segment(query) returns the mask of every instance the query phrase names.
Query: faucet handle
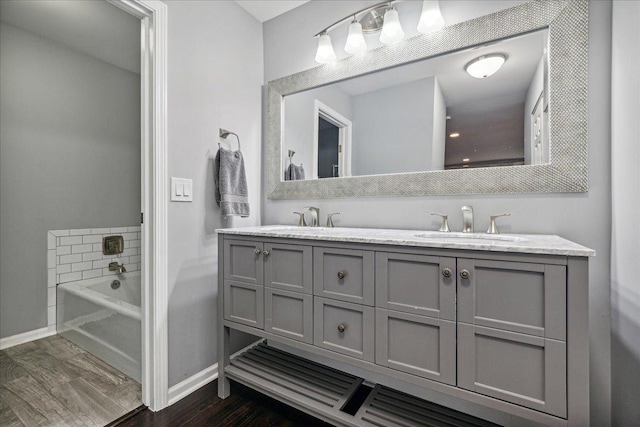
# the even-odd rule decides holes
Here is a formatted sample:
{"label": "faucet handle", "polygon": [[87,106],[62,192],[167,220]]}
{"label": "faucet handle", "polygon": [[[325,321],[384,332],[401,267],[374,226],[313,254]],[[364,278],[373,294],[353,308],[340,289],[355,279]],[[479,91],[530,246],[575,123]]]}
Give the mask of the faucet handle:
{"label": "faucet handle", "polygon": [[292,212],[295,214],[299,215],[299,219],[298,226],[302,226],[303,227],[307,226],[305,219],[305,215],[304,212]]}
{"label": "faucet handle", "polygon": [[508,213],[504,213],[502,214],[494,215],[490,216],[490,225],[487,231],[487,234],[500,234],[495,221],[498,217],[506,216],[510,216],[510,214]]}
{"label": "faucet handle", "polygon": [[448,215],[441,214],[437,213],[431,213],[432,216],[440,216],[442,219],[442,223],[440,227],[439,231],[444,232],[449,232],[451,231],[448,224]]}
{"label": "faucet handle", "polygon": [[327,215],[327,220],[326,227],[333,228],[334,226],[334,224],[332,218],[335,215],[340,215],[340,212],[335,212]]}

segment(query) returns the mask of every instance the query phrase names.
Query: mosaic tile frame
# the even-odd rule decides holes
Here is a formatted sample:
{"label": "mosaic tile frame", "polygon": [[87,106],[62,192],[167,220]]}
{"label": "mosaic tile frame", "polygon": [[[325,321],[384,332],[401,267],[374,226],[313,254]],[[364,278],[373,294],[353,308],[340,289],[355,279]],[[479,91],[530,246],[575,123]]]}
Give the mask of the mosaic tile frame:
{"label": "mosaic tile frame", "polygon": [[[429,195],[588,192],[588,105],[587,100],[588,46],[588,2],[581,0],[536,0],[512,8],[447,27],[437,33],[416,36],[397,45],[383,46],[363,56],[348,57],[334,64],[323,65],[269,82],[267,88],[266,166],[268,199],[316,199],[353,197],[425,196]],[[550,52],[550,164],[514,166],[391,174],[299,181],[283,181],[283,158],[281,152],[282,112],[284,96],[365,74],[480,44],[540,29],[549,27]]]}

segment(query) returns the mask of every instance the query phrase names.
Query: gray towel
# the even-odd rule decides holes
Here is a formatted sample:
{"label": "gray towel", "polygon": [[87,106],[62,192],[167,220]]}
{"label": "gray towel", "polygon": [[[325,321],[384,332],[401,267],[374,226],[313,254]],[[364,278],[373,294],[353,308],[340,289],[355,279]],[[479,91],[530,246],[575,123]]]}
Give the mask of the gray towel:
{"label": "gray towel", "polygon": [[294,164],[290,164],[285,172],[285,180],[304,180],[305,178],[305,174],[304,169],[302,165],[298,166]]}
{"label": "gray towel", "polygon": [[248,217],[250,213],[247,184],[243,157],[240,151],[227,150],[221,147],[216,154],[215,161],[214,179],[215,181],[215,195],[216,203],[220,206],[223,217],[235,216]]}

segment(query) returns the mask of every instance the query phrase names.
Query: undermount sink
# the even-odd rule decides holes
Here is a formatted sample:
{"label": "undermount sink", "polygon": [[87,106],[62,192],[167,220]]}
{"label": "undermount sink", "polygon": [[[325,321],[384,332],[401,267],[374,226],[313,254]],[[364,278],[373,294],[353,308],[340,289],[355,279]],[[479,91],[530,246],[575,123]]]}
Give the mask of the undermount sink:
{"label": "undermount sink", "polygon": [[415,234],[415,237],[421,238],[442,240],[443,239],[468,240],[495,241],[524,242],[528,239],[515,236],[493,234],[471,233],[449,232],[444,232],[434,231],[432,232],[424,232]]}

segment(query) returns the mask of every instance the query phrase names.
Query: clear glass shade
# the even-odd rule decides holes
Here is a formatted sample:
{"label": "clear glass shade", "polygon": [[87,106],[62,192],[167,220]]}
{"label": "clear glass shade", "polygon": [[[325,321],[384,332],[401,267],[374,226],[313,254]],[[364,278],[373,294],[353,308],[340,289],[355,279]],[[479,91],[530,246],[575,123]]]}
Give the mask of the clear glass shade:
{"label": "clear glass shade", "polygon": [[337,58],[332,45],[330,36],[327,34],[323,34],[319,36],[318,43],[318,47],[317,52],[315,58],[316,62],[323,64],[334,62]]}
{"label": "clear glass shade", "polygon": [[444,27],[444,20],[441,14],[438,0],[424,0],[423,3],[422,11],[417,28],[419,32],[425,34],[437,31]]}
{"label": "clear glass shade", "polygon": [[400,42],[404,37],[404,31],[403,31],[399,21],[398,13],[395,9],[391,8],[385,13],[384,18],[384,22],[380,36],[380,40],[382,43],[389,44]]}
{"label": "clear glass shade", "polygon": [[357,54],[366,51],[367,47],[363,34],[362,30],[362,26],[359,22],[355,21],[350,24],[348,34],[347,40],[345,46],[345,51],[350,54]]}
{"label": "clear glass shade", "polygon": [[473,60],[466,65],[465,68],[468,74],[475,78],[486,78],[496,73],[506,61],[506,56],[501,54],[492,54],[479,57]]}

